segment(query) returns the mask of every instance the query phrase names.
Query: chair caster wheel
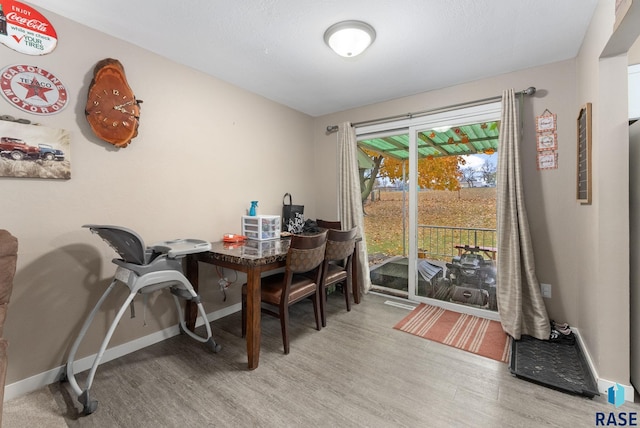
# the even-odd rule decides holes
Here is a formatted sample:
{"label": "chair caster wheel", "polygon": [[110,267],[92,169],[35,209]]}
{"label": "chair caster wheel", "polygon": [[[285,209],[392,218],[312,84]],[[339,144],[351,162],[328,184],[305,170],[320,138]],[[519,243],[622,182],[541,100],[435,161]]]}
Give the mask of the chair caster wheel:
{"label": "chair caster wheel", "polygon": [[211,338],[206,342],[206,346],[214,353],[217,353],[221,351],[222,350],[222,346],[218,344]]}
{"label": "chair caster wheel", "polygon": [[83,416],[87,416],[91,414],[96,411],[98,403],[97,401],[92,401],[86,406],[84,406],[82,413]]}
{"label": "chair caster wheel", "polygon": [[79,396],[78,400],[83,406],[82,415],[85,416],[89,415],[96,411],[98,404],[97,400],[90,400],[88,390],[86,390]]}

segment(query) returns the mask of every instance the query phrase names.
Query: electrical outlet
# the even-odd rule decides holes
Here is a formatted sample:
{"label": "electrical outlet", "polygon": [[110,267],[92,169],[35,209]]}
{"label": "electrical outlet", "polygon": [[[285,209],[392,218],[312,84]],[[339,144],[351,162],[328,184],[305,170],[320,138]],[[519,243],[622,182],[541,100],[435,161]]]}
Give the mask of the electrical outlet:
{"label": "electrical outlet", "polygon": [[547,298],[551,298],[552,296],[552,288],[551,284],[541,283],[540,284],[540,285],[542,297]]}

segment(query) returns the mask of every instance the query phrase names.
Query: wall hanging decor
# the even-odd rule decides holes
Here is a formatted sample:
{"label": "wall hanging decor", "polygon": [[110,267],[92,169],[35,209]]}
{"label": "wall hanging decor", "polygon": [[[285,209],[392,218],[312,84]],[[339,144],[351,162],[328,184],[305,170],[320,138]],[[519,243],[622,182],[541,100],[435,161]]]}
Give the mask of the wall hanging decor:
{"label": "wall hanging decor", "polygon": [[538,133],[537,136],[537,150],[540,151],[553,150],[557,150],[557,133]]}
{"label": "wall hanging decor", "polygon": [[536,117],[536,133],[551,132],[556,132],[556,114],[552,113],[546,108],[542,115]]}
{"label": "wall hanging decor", "polygon": [[557,125],[557,115],[552,113],[546,108],[542,115],[536,117],[536,137],[537,159],[537,170],[558,169],[558,154],[557,152],[558,146],[556,129]]}
{"label": "wall hanging decor", "polygon": [[19,2],[11,0],[0,0],[0,42],[10,48],[21,53],[32,55],[43,55],[49,53],[54,50],[57,44],[57,35],[55,30],[49,21],[41,14],[29,5]]}
{"label": "wall hanging decor", "polygon": [[126,79],[124,68],[118,60],[107,58],[98,62],[94,69],[93,78],[90,85],[85,110],[86,117],[94,133],[103,140],[118,147],[126,147],[138,133],[141,100],[137,100]]}
{"label": "wall hanging decor", "polygon": [[557,169],[557,152],[554,150],[547,150],[545,151],[539,151],[537,154],[537,166],[538,170],[553,169]]}
{"label": "wall hanging decor", "polygon": [[30,124],[28,120],[15,119],[10,116],[2,115],[0,119],[0,177],[38,178],[55,179],[71,179],[71,160],[69,131]]}
{"label": "wall hanging decor", "polygon": [[592,120],[592,103],[586,103],[579,111],[577,119],[577,200],[582,204],[591,204],[592,193],[591,172]]}
{"label": "wall hanging decor", "polygon": [[0,71],[0,91],[6,100],[15,107],[26,112],[39,115],[49,115],[57,113],[64,109],[68,103],[68,93],[62,82],[53,74],[44,69],[30,65],[10,65]]}

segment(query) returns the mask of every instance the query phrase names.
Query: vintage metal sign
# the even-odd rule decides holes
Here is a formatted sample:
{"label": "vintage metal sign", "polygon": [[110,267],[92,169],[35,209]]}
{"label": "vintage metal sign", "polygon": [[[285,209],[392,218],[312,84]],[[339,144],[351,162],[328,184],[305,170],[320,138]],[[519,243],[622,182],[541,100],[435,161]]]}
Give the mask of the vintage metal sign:
{"label": "vintage metal sign", "polygon": [[0,91],[3,97],[17,108],[33,114],[44,115],[55,114],[62,110],[68,103],[68,93],[61,81],[53,74],[39,67],[27,65],[14,65],[6,67],[0,71]]}
{"label": "vintage metal sign", "polygon": [[11,0],[0,0],[0,42],[12,49],[25,54],[34,55],[43,55],[49,53],[54,50],[57,44],[57,35],[52,25],[45,17],[32,7],[23,3]]}

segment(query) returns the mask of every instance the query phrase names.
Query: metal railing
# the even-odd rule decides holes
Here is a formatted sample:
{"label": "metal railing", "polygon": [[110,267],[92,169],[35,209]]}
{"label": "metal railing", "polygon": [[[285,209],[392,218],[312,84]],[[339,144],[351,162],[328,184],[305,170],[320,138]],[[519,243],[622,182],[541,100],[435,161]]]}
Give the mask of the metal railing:
{"label": "metal railing", "polygon": [[466,246],[495,248],[497,246],[496,235],[496,229],[470,228],[444,226],[418,225],[418,252],[421,257],[445,260],[450,260],[453,256],[458,254],[458,250],[456,246]]}

